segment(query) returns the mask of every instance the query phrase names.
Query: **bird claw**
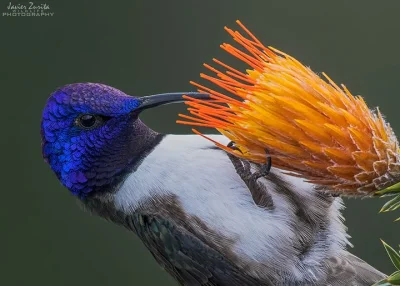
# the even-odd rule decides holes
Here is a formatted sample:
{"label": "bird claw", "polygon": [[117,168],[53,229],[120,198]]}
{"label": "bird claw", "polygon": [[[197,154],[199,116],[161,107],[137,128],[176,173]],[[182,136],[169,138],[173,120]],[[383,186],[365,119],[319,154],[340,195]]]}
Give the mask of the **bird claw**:
{"label": "bird claw", "polygon": [[230,149],[236,150],[240,152],[241,152],[239,148],[235,146],[235,145],[234,141],[230,141],[227,145],[227,147],[232,148]]}
{"label": "bird claw", "polygon": [[[251,175],[251,178],[256,180],[261,177],[267,176],[269,173],[271,169],[272,165],[272,159],[271,157],[268,149],[265,149],[266,157],[266,162],[265,164],[261,164],[259,170]],[[241,152],[239,148],[234,145],[236,144],[232,141],[230,141],[226,146],[234,150]]]}
{"label": "bird claw", "polygon": [[266,163],[261,165],[259,171],[253,174],[258,176],[257,179],[261,177],[267,176],[270,172],[272,165],[272,159],[268,150],[269,149],[265,149],[266,157]]}
{"label": "bird claw", "polygon": [[[259,207],[270,210],[274,210],[274,204],[271,196],[268,191],[263,184],[257,182],[258,179],[269,174],[271,167],[271,158],[269,154],[268,150],[266,150],[267,156],[267,160],[266,164],[262,164],[259,168],[259,170],[254,173],[251,173],[251,165],[247,160],[243,160],[233,155],[228,153],[228,155],[234,166],[237,173],[247,185],[254,201]],[[233,140],[226,146],[235,150],[240,150],[235,146]]]}

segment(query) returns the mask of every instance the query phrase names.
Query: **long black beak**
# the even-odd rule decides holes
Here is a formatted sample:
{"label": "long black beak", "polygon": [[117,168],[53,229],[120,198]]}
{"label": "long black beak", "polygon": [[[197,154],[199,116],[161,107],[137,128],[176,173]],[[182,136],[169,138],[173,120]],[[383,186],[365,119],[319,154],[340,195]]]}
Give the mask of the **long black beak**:
{"label": "long black beak", "polygon": [[209,94],[200,93],[196,92],[177,92],[175,93],[169,93],[159,94],[141,97],[137,99],[140,101],[140,105],[135,109],[135,111],[139,111],[150,108],[158,106],[173,103],[182,102],[185,100],[181,97],[184,95],[198,99],[206,100],[211,98]]}

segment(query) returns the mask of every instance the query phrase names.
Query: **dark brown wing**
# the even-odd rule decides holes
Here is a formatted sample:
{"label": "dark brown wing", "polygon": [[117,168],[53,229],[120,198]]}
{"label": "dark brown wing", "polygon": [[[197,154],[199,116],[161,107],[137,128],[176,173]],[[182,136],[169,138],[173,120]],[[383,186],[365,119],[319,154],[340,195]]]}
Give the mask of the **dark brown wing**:
{"label": "dark brown wing", "polygon": [[343,256],[339,257],[332,257],[327,261],[328,277],[325,285],[332,286],[346,285],[351,286],[370,286],[386,277],[386,275],[379,271],[374,268],[364,261],[357,257],[347,252]]}
{"label": "dark brown wing", "polygon": [[130,217],[128,224],[134,230],[150,251],[161,266],[177,280],[181,285],[216,286],[244,286],[273,285],[266,281],[258,281],[247,275],[239,269],[218,252],[205,244],[188,231],[161,217],[152,215],[143,215],[137,214]]}

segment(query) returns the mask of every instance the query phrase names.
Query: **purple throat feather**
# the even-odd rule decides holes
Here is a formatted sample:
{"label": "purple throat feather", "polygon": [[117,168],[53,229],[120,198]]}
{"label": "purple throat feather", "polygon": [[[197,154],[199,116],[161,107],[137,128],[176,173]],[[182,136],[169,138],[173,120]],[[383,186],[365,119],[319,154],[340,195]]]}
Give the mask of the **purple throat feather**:
{"label": "purple throat feather", "polygon": [[121,176],[130,171],[136,160],[145,152],[162,139],[163,135],[155,132],[145,125],[138,117],[139,113],[146,108],[182,100],[182,94],[188,94],[206,99],[208,95],[196,93],[178,93],[162,94],[139,98],[127,95],[123,92],[107,85],[95,83],[76,83],[59,88],[49,97],[43,112],[41,125],[42,143],[42,154],[62,184],[70,190],[74,195],[85,196],[93,191],[97,191],[112,188],[115,183],[121,180]]}

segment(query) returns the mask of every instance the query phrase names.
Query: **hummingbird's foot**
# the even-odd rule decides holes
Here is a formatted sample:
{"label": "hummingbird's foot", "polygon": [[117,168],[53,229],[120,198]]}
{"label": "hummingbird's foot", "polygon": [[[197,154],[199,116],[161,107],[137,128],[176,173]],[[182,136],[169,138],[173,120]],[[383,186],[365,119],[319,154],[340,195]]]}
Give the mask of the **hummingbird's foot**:
{"label": "hummingbird's foot", "polygon": [[[250,175],[252,176],[252,179],[256,180],[260,178],[268,175],[272,166],[272,159],[270,155],[270,153],[268,149],[265,149],[266,157],[266,163],[264,164],[260,164],[259,166],[259,170]],[[236,147],[234,142],[232,141],[230,141],[227,145],[227,147],[231,148],[231,149],[240,151],[240,149]]]}
{"label": "hummingbird's foot", "polygon": [[[266,188],[264,184],[260,184],[257,180],[262,177],[268,175],[271,168],[271,159],[268,150],[266,150],[267,156],[267,163],[260,166],[258,170],[252,173],[251,169],[252,165],[248,160],[244,160],[237,157],[233,155],[228,153],[228,155],[237,173],[246,184],[251,194],[254,201],[259,207],[264,208],[270,210],[274,210],[274,205],[272,197]],[[232,140],[227,146],[235,150],[240,150],[235,146]]]}
{"label": "hummingbird's foot", "polygon": [[241,152],[239,148],[235,146],[235,145],[234,141],[230,141],[227,145],[227,147],[232,148],[230,149],[236,150],[240,152]]}
{"label": "hummingbird's foot", "polygon": [[269,152],[268,149],[265,149],[266,157],[266,163],[261,165],[260,164],[259,170],[252,174],[255,180],[259,179],[259,178],[267,176],[270,172],[272,165],[272,160]]}

